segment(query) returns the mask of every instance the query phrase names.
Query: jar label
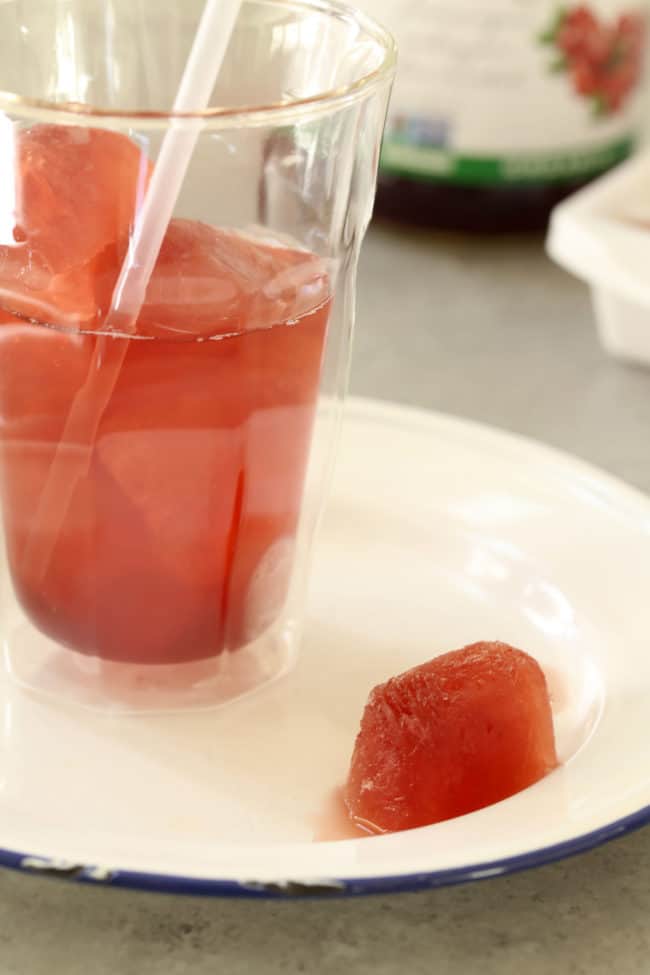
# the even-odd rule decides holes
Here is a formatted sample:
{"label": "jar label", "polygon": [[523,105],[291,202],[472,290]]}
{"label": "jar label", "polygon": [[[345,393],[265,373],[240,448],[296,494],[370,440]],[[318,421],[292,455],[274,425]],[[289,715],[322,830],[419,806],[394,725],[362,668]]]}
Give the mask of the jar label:
{"label": "jar label", "polygon": [[388,117],[381,159],[382,170],[419,179],[472,184],[543,183],[588,177],[622,160],[632,149],[639,124],[646,28],[643,8],[631,0],[594,0],[590,5],[539,0],[366,0],[366,7],[396,33],[400,51],[399,68]]}

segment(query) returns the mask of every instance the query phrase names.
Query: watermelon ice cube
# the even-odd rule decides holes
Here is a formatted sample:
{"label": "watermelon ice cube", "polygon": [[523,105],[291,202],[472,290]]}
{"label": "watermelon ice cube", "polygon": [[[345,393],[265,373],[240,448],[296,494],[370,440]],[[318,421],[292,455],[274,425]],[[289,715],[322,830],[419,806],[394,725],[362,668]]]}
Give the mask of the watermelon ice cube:
{"label": "watermelon ice cube", "polygon": [[535,783],[557,766],[551,709],[545,677],[537,661],[522,651],[500,642],[478,642],[433,659],[374,688],[366,704],[354,750],[344,797],[352,820],[372,832],[399,831],[432,824],[468,813],[507,798]]}
{"label": "watermelon ice cube", "polygon": [[5,172],[9,170],[14,185],[4,188],[0,208],[0,302],[3,308],[25,318],[71,327],[90,327],[104,319],[137,209],[144,196],[153,164],[133,141],[119,133],[87,127],[39,124],[26,129],[14,125],[3,133],[2,152],[14,158],[4,160]]}
{"label": "watermelon ice cube", "polygon": [[173,219],[167,229],[137,324],[138,336],[182,339],[228,335],[298,320],[322,304],[329,296],[329,282],[323,263],[310,252],[287,247],[270,240],[215,227],[195,220]]}

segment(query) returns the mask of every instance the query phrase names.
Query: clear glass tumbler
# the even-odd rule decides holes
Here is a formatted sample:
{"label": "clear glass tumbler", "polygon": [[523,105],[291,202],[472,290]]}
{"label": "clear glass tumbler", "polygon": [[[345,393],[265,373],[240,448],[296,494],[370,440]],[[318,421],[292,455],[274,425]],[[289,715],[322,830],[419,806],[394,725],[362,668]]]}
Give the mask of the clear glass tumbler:
{"label": "clear glass tumbler", "polygon": [[[392,40],[381,27],[348,7],[318,0],[244,0],[208,110],[176,116],[171,108],[202,11],[200,0],[6,0],[0,6],[4,56],[0,65],[0,476],[7,577],[1,593],[0,626],[6,664],[18,681],[93,707],[139,709],[215,705],[239,696],[285,672],[294,656],[303,612],[310,545],[331,466],[350,350],[357,260],[373,202],[379,148],[395,57]],[[117,279],[165,132],[200,125],[198,141],[137,320],[126,324],[109,313]]]}

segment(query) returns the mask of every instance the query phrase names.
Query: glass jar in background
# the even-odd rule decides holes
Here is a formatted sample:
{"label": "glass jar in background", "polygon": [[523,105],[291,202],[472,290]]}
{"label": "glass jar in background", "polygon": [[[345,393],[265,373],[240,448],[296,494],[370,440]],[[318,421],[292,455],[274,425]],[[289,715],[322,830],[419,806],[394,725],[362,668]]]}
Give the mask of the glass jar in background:
{"label": "glass jar in background", "polygon": [[592,0],[588,3],[533,0],[363,0],[367,9],[395,32],[400,49],[400,67],[392,99],[382,154],[380,179],[375,212],[382,216],[449,229],[492,232],[544,229],[550,210],[559,200],[628,156],[639,137],[642,114],[647,2],[636,0]]}

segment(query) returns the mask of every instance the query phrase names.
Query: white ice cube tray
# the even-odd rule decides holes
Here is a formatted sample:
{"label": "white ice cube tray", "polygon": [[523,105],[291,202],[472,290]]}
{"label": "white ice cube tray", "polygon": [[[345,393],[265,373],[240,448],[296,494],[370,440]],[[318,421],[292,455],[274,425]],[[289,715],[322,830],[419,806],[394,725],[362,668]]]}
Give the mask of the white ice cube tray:
{"label": "white ice cube tray", "polygon": [[557,206],[553,212],[547,242],[548,253],[555,261],[590,285],[600,339],[605,349],[614,356],[650,365],[650,152],[645,151]]}

